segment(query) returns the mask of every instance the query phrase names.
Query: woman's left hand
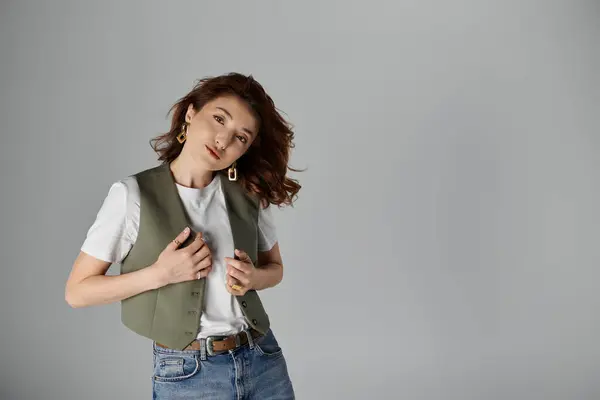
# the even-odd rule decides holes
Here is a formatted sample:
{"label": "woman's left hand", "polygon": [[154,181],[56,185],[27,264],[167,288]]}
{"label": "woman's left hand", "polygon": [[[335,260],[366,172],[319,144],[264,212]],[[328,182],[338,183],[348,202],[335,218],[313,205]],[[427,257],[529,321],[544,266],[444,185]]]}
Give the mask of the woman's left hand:
{"label": "woman's left hand", "polygon": [[236,249],[235,253],[239,258],[239,260],[229,257],[225,257],[225,261],[227,266],[227,291],[233,295],[242,296],[249,290],[253,288],[255,280],[255,268],[249,256],[244,251]]}

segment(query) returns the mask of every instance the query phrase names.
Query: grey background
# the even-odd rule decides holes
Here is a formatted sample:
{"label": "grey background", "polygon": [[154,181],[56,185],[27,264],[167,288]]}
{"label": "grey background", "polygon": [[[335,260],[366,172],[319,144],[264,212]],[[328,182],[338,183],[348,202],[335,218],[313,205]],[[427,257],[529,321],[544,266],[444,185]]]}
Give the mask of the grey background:
{"label": "grey background", "polygon": [[600,4],[593,1],[411,1],[327,2],[15,1],[0,2],[0,166],[1,170],[0,399],[146,399],[151,397],[151,343],[121,327],[118,304],[73,310],[64,302],[64,283],[87,230],[112,182],[156,163],[148,139],[168,128],[167,109],[201,77],[232,71],[254,74],[295,126],[297,136],[291,166],[308,170],[294,175],[304,185],[295,207],[276,212],[281,247],[286,267],[283,284],[263,294],[300,399],[597,399],[600,395],[599,305],[600,99]]}

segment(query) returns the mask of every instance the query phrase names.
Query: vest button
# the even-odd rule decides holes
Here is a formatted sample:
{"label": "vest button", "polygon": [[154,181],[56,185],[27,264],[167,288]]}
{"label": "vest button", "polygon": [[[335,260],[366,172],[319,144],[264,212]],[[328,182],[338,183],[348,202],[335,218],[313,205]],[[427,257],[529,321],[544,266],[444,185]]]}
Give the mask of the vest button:
{"label": "vest button", "polygon": [[247,303],[244,301],[242,301],[242,305],[243,307],[247,307]]}
{"label": "vest button", "polygon": [[258,323],[259,322],[255,319],[252,320],[252,321],[254,325],[257,325]]}

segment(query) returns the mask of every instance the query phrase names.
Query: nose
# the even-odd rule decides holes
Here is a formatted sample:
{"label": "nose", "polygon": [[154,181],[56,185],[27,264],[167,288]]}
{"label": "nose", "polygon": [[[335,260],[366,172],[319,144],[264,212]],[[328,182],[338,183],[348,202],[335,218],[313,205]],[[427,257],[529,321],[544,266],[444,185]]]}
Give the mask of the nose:
{"label": "nose", "polygon": [[227,131],[223,131],[223,132],[218,133],[216,137],[216,142],[217,148],[222,149],[220,150],[225,150],[226,148],[229,144],[233,135]]}

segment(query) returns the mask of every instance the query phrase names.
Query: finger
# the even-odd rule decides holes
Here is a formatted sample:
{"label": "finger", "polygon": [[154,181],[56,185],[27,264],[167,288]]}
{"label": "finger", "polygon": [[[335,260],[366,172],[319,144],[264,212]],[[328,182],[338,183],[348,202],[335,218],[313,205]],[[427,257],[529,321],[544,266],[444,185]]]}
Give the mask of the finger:
{"label": "finger", "polygon": [[206,258],[211,256],[211,253],[209,248],[206,244],[199,249],[196,253],[192,255],[192,263],[197,264]]}
{"label": "finger", "polygon": [[247,275],[240,271],[236,269],[232,268],[228,268],[227,273],[229,276],[234,278],[240,283],[243,285],[247,285],[249,282]]}
{"label": "finger", "polygon": [[226,264],[231,266],[240,271],[245,272],[243,273],[248,273],[250,272],[250,268],[248,264],[239,260],[234,259],[229,257],[225,257]]}
{"label": "finger", "polygon": [[242,286],[241,282],[237,279],[229,275],[227,275],[227,285],[229,288],[234,287],[240,287]]}
{"label": "finger", "polygon": [[235,253],[239,258],[241,261],[250,262],[251,262],[251,260],[248,254],[244,251],[239,249],[235,249]]}
{"label": "finger", "polygon": [[211,265],[201,270],[196,273],[196,279],[201,279],[207,277],[208,275],[212,269]]}
{"label": "finger", "polygon": [[229,293],[233,295],[237,295],[237,293],[233,290],[229,284],[226,284],[226,289]]}
{"label": "finger", "polygon": [[176,238],[171,241],[167,246],[168,249],[173,250],[177,249],[188,237],[190,233],[190,228],[186,227],[181,233],[176,236]]}
{"label": "finger", "polygon": [[243,287],[235,284],[231,286],[231,290],[238,293],[242,292],[243,288]]}
{"label": "finger", "polygon": [[198,232],[195,237],[193,242],[188,246],[184,250],[189,254],[193,254],[195,253],[205,245],[205,243],[203,240],[202,236],[202,232]]}
{"label": "finger", "polygon": [[230,293],[234,295],[238,295],[243,291],[243,287],[240,282],[236,279],[231,277],[229,277],[227,281],[227,289]]}
{"label": "finger", "polygon": [[207,268],[212,266],[212,261],[211,257],[207,257],[205,258],[197,264],[196,264],[194,269],[195,271],[199,271]]}

